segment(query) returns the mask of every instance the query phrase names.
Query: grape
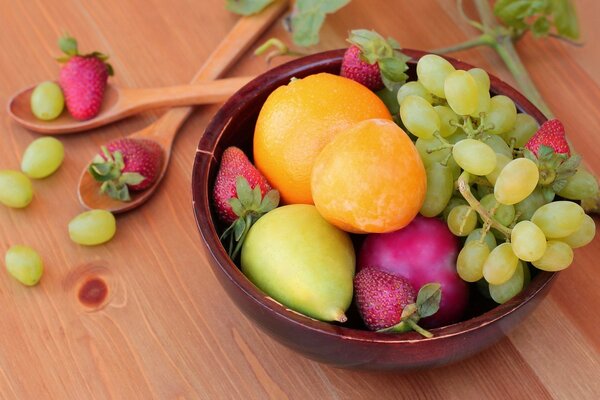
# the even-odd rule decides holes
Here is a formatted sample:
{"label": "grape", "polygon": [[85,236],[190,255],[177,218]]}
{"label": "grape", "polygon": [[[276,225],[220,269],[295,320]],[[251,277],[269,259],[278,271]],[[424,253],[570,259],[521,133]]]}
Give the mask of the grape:
{"label": "grape", "polygon": [[489,111],[490,103],[490,81],[487,72],[480,68],[472,68],[468,72],[475,80],[477,85],[478,99],[478,104],[476,110],[470,114],[472,117],[479,118],[482,113],[486,113]]}
{"label": "grape", "polygon": [[598,193],[599,188],[596,178],[586,170],[581,167],[575,172],[575,174],[567,178],[567,185],[561,190],[558,193],[561,197],[572,200],[580,200],[594,198]]}
{"label": "grape", "polygon": [[20,171],[4,170],[0,170],[0,203],[13,208],[24,208],[33,200],[33,187],[28,177]]}
{"label": "grape", "polygon": [[548,239],[563,238],[572,234],[578,230],[583,224],[585,213],[581,206],[571,201],[556,201],[544,205],[535,211],[531,219],[544,233]]}
{"label": "grape", "polygon": [[509,225],[513,222],[515,215],[515,210],[512,205],[508,205],[502,204],[498,202],[493,194],[489,194],[481,198],[480,202],[484,209],[497,221],[501,224],[505,226]]}
{"label": "grape", "polygon": [[537,225],[530,221],[521,221],[514,226],[512,230],[511,237],[512,248],[516,256],[522,260],[531,262],[540,259],[543,255],[546,249],[546,238],[542,230]]}
{"label": "grape", "polygon": [[506,142],[506,143],[510,143],[511,138],[515,138],[514,147],[523,147],[528,141],[536,132],[539,126],[537,122],[531,115],[524,113],[520,113],[516,115],[514,128],[506,132],[502,135]]}
{"label": "grape", "polygon": [[450,199],[454,190],[454,186],[452,173],[449,167],[436,162],[426,168],[427,182],[427,190],[424,202],[419,213],[426,217],[434,217],[438,215],[444,210]]}
{"label": "grape", "polygon": [[23,284],[28,286],[32,286],[38,283],[43,273],[43,263],[41,258],[35,250],[25,245],[14,245],[8,249],[5,255],[5,262],[8,273],[13,277]]}
{"label": "grape", "polygon": [[460,196],[452,197],[450,200],[447,205],[442,214],[444,220],[448,220],[449,215],[452,210],[456,207],[460,205],[468,205],[468,202],[461,196],[463,195],[458,195]]}
{"label": "grape", "polygon": [[466,138],[460,141],[453,146],[452,153],[455,160],[459,166],[469,173],[476,175],[486,175],[492,172],[496,165],[496,155],[490,146],[478,140]]}
{"label": "grape", "polygon": [[30,102],[31,110],[35,117],[41,120],[52,120],[58,117],[62,113],[64,106],[64,97],[61,88],[57,83],[49,81],[40,83],[36,86],[31,95]]}
{"label": "grape", "polygon": [[490,173],[486,175],[487,180],[492,184],[495,185],[495,184],[500,173],[505,166],[511,161],[512,161],[512,157],[510,157],[510,158],[503,154],[496,153],[496,165],[493,171]]}
{"label": "grape", "polygon": [[454,144],[455,144],[467,138],[468,137],[467,135],[462,128],[458,127],[455,133],[450,136],[445,138],[449,143]]}
{"label": "grape", "polygon": [[514,128],[517,114],[515,104],[509,97],[502,95],[497,95],[491,98],[489,110],[486,115],[485,124],[493,126],[486,132],[494,134],[502,134],[509,131]]}
{"label": "grape", "polygon": [[410,81],[401,86],[398,91],[397,98],[399,105],[408,95],[415,95],[423,98],[431,104],[433,101],[433,96],[420,82],[416,81]]}
{"label": "grape", "polygon": [[[481,241],[481,237],[483,233],[483,228],[477,228],[468,235],[464,244],[474,241]],[[489,247],[490,251],[494,249],[498,245],[494,236],[491,232],[487,231],[484,237],[483,242]]]}
{"label": "grape", "polygon": [[547,203],[547,202],[541,189],[537,187],[532,193],[523,200],[515,204],[515,209],[519,216],[517,220],[530,220],[536,210],[542,206]]}
{"label": "grape", "polygon": [[107,211],[98,209],[84,212],[78,215],[68,223],[68,227],[70,238],[76,243],[84,245],[96,245],[104,243],[110,240],[116,232],[116,220],[112,213]]}
{"label": "grape", "polygon": [[525,286],[524,285],[524,281],[525,275],[523,262],[519,261],[517,267],[512,275],[506,282],[496,285],[491,283],[489,286],[490,295],[495,302],[502,304],[506,302],[521,292]]}
{"label": "grape", "polygon": [[52,137],[43,137],[35,140],[29,144],[24,153],[21,163],[21,169],[25,174],[31,178],[43,178],[48,176],[55,172],[63,162],[64,156],[64,147],[60,141]]}
{"label": "grape", "polygon": [[490,79],[488,73],[484,70],[480,68],[473,68],[467,71],[474,78],[477,83],[477,85],[481,87],[487,91],[489,91],[490,87]]}
{"label": "grape", "polygon": [[485,143],[493,149],[495,153],[504,155],[511,160],[513,159],[513,154],[511,149],[501,137],[497,135],[487,135],[481,139]]}
{"label": "grape", "polygon": [[400,107],[400,114],[402,122],[409,131],[414,135],[420,138],[429,139],[433,137],[433,133],[440,130],[440,120],[438,115],[431,104],[421,97],[409,95],[403,101]]}
{"label": "grape", "polygon": [[447,219],[447,223],[450,230],[455,236],[466,236],[475,229],[477,222],[477,212],[469,206],[465,205],[458,205],[449,212]]}
{"label": "grape", "polygon": [[568,267],[573,262],[573,249],[567,244],[558,240],[549,240],[547,243],[547,247],[543,256],[539,259],[531,263],[540,270],[549,271],[559,271]]}
{"label": "grape", "polygon": [[482,182],[480,185],[478,182],[475,186],[475,191],[477,199],[478,198],[482,198],[489,194],[493,194],[493,187],[489,185]]}
{"label": "grape", "polygon": [[509,280],[517,267],[519,260],[513,251],[510,243],[502,243],[490,252],[490,253],[484,264],[483,271],[484,277],[488,283],[492,284],[499,285]]}
{"label": "grape", "polygon": [[431,93],[441,98],[445,98],[444,85],[445,80],[448,75],[456,69],[445,59],[437,55],[432,54],[428,54],[419,59],[416,70],[417,70],[418,81]]}
{"label": "grape", "polygon": [[560,239],[561,241],[566,243],[572,248],[577,248],[582,247],[586,245],[592,241],[595,235],[596,229],[594,219],[585,213],[583,223],[579,229],[570,235]]}
{"label": "grape", "polygon": [[539,176],[539,171],[537,165],[531,160],[524,158],[519,158],[511,161],[501,170],[496,180],[494,191],[497,200],[501,203],[509,205],[515,204],[523,200],[532,193],[538,184]]}
{"label": "grape", "polygon": [[[418,138],[415,143],[415,146],[422,160],[425,167],[427,167],[437,162],[443,162],[450,156],[451,152],[451,148],[440,148],[441,144],[440,141],[435,138],[428,139]],[[430,151],[434,149],[438,149],[434,151]]]}
{"label": "grape", "polygon": [[445,97],[450,107],[455,112],[459,115],[469,115],[477,111],[479,101],[478,86],[473,76],[466,71],[462,70],[455,70],[448,74],[444,82],[444,89]]}
{"label": "grape", "polygon": [[471,241],[466,243],[459,253],[457,260],[457,272],[461,279],[468,282],[475,282],[479,280],[483,277],[483,265],[490,253],[490,250],[486,243],[483,243],[479,241]]}
{"label": "grape", "polygon": [[446,106],[439,105],[434,107],[434,109],[438,115],[440,119],[440,133],[442,137],[447,137],[452,135],[457,129],[456,125],[459,121],[459,117],[451,108]]}

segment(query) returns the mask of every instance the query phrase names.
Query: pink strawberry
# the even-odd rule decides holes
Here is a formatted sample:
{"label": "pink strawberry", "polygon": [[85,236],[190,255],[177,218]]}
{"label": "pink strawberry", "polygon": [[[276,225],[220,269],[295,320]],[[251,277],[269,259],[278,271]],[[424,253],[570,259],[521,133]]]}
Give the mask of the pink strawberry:
{"label": "pink strawberry", "polygon": [[552,119],[543,123],[538,130],[529,140],[525,145],[525,147],[535,154],[537,158],[539,155],[540,146],[546,146],[552,148],[555,154],[563,154],[570,155],[570,149],[565,136],[565,130],[563,124],[557,119]]}
{"label": "pink strawberry", "polygon": [[162,168],[163,149],[157,142],[147,139],[121,138],[113,141],[101,148],[102,152],[96,156],[92,163],[88,168],[89,173],[98,181],[102,182],[101,191],[118,200],[125,201],[130,201],[130,190],[137,191],[147,189],[157,178]]}
{"label": "pink strawberry", "polygon": [[343,58],[340,75],[356,81],[375,91],[381,90],[385,87],[392,91],[396,85],[406,82],[407,77],[405,73],[407,67],[406,63],[409,58],[400,52],[400,46],[392,39],[385,39],[374,31],[361,29],[351,31],[348,41],[351,45],[346,51]]}
{"label": "pink strawberry", "polygon": [[79,55],[77,47],[77,41],[71,37],[64,37],[59,40],[60,49],[67,55],[57,60],[65,63],[60,71],[59,84],[64,92],[67,109],[76,120],[85,120],[93,118],[99,113],[107,83],[108,76],[113,75],[113,71],[111,65],[105,62],[108,56],[97,52],[84,55]]}

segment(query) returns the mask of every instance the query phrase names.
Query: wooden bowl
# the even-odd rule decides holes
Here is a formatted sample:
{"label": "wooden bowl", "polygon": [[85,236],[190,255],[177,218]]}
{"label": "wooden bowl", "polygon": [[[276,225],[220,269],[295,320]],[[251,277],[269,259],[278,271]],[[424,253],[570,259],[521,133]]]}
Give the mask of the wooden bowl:
{"label": "wooden bowl", "polygon": [[[539,272],[533,276],[530,285],[519,295],[502,305],[494,305],[482,297],[472,296],[469,313],[462,322],[432,330],[433,338],[425,338],[413,332],[399,335],[377,333],[365,330],[355,309],[348,310],[349,321],[344,325],[318,321],[293,312],[268,297],[248,280],[231,260],[218,237],[224,228],[217,220],[211,200],[211,192],[222,153],[228,146],[235,145],[245,150],[247,155],[252,156],[252,140],[256,118],[266,97],[277,87],[288,83],[291,77],[301,77],[320,72],[339,73],[343,50],[334,50],[301,58],[268,71],[247,84],[227,101],[208,125],[199,144],[193,167],[192,185],[194,210],[198,228],[209,254],[210,264],[220,283],[242,312],[255,322],[261,329],[281,343],[309,358],[339,367],[362,369],[384,369],[402,371],[440,366],[466,358],[495,343],[527,316],[547,293],[557,273]],[[545,119],[541,112],[520,93],[495,77],[490,76],[492,93],[506,95],[514,100],[519,110],[530,114],[541,124]],[[405,53],[414,59],[410,62],[409,74],[414,81],[416,60],[427,53],[405,49]],[[448,60],[458,69],[469,69],[473,66],[453,59]]]}

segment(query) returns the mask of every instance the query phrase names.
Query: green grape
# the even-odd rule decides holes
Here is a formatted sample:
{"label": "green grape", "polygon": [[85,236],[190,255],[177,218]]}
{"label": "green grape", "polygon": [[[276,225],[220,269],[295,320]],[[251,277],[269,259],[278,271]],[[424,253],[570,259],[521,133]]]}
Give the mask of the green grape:
{"label": "green grape", "polygon": [[407,96],[412,95],[418,96],[424,98],[428,103],[433,103],[433,96],[420,82],[416,81],[411,81],[406,83],[400,87],[397,94],[397,98],[398,104],[401,104],[402,102]]}
{"label": "green grape", "polygon": [[454,190],[454,183],[452,173],[449,167],[436,162],[426,168],[427,182],[427,190],[423,204],[419,212],[424,216],[429,217],[434,217],[440,214],[448,204]]}
{"label": "green grape", "polygon": [[451,109],[459,115],[469,115],[477,111],[479,99],[478,88],[477,84],[473,76],[466,71],[462,70],[456,70],[448,74],[444,82],[444,87],[445,97]]}
{"label": "green grape", "polygon": [[440,133],[442,137],[447,137],[452,135],[457,129],[456,125],[459,121],[459,117],[450,107],[446,106],[439,105],[434,107],[434,109],[438,115],[440,119]]}
{"label": "green grape", "polygon": [[487,91],[491,90],[490,89],[490,79],[488,73],[484,70],[480,68],[473,68],[467,71],[474,78],[478,85]]}
{"label": "green grape", "polygon": [[466,138],[460,141],[453,146],[452,152],[454,159],[461,168],[470,173],[476,175],[486,175],[492,172],[496,165],[496,156],[492,148],[486,144],[478,140]]}
{"label": "green grape", "polygon": [[572,200],[582,200],[596,197],[599,189],[597,181],[595,177],[582,167],[579,167],[575,174],[567,178],[567,183],[565,187],[557,193],[561,197]]}
{"label": "green grape", "polygon": [[459,253],[457,260],[457,272],[461,279],[467,282],[475,282],[479,280],[483,277],[483,265],[490,253],[490,250],[486,243],[483,243],[479,241],[471,241],[466,243]]}
{"label": "green grape", "polygon": [[585,213],[583,223],[579,229],[573,233],[559,240],[566,243],[573,249],[585,246],[592,241],[595,236],[596,230],[595,223],[592,217],[591,217]]}
{"label": "green grape", "polygon": [[104,243],[110,240],[116,232],[116,219],[109,211],[97,209],[84,212],[78,215],[69,222],[68,227],[70,238],[76,243],[83,245],[96,245]]}
{"label": "green grape", "polygon": [[43,137],[35,140],[29,144],[24,153],[21,163],[21,169],[28,177],[37,179],[47,177],[56,171],[62,163],[64,158],[64,148],[62,143],[58,140],[52,137]]}
{"label": "green grape", "polygon": [[485,196],[481,198],[480,202],[484,209],[497,221],[501,224],[505,226],[509,226],[513,222],[515,215],[515,210],[513,206],[509,205],[502,204],[497,201],[493,193]]}
{"label": "green grape", "polygon": [[584,210],[579,204],[569,201],[556,201],[544,205],[535,211],[531,219],[544,233],[546,237],[550,239],[563,238],[568,236],[579,230],[583,223],[585,214]]}
{"label": "green grape", "polygon": [[450,136],[444,138],[450,143],[455,144],[467,138],[468,137],[467,135],[462,128],[458,127],[455,133]]}
{"label": "green grape", "polygon": [[444,83],[447,76],[456,69],[445,59],[437,55],[429,54],[420,58],[417,64],[417,71],[418,81],[430,92],[436,96],[441,98],[445,98],[444,87]]}
{"label": "green grape", "polygon": [[440,130],[440,120],[438,115],[431,104],[421,97],[409,95],[403,101],[400,107],[400,114],[402,122],[409,131],[414,135],[420,138],[431,139],[434,133],[435,132]]}
{"label": "green grape", "polygon": [[480,68],[472,68],[468,72],[475,80],[477,85],[478,99],[478,104],[476,110],[469,115],[476,118],[480,118],[481,113],[486,113],[489,111],[490,103],[490,81],[487,72]]}
{"label": "green grape", "polygon": [[505,282],[501,284],[489,284],[490,295],[495,302],[502,304],[506,302],[521,292],[525,286],[524,285],[525,275],[523,262],[519,261],[515,270],[511,277]]}
{"label": "green grape", "polygon": [[541,270],[554,272],[562,270],[568,267],[572,263],[574,254],[572,248],[567,244],[558,240],[549,240],[547,243],[547,247],[543,256],[539,259],[532,262],[535,267]]}
{"label": "green grape", "polygon": [[515,209],[518,214],[518,221],[525,220],[530,220],[536,210],[542,206],[547,203],[544,194],[540,188],[536,188],[532,193],[523,200],[515,204]]}
{"label": "green grape", "polygon": [[[496,239],[493,234],[489,231],[487,231],[482,241],[488,246],[490,251],[494,249],[497,245]],[[464,244],[474,241],[481,241],[481,237],[483,233],[483,228],[477,228],[468,235]]]}
{"label": "green grape", "polygon": [[510,158],[503,154],[496,153],[496,165],[493,171],[490,173],[486,175],[487,180],[492,184],[495,185],[498,177],[503,168],[510,162],[512,161],[512,157],[510,157]]}
{"label": "green grape", "polygon": [[509,97],[502,95],[496,95],[490,99],[490,106],[485,119],[485,124],[492,127],[485,132],[500,135],[513,129],[515,125],[517,112],[515,104]]}
{"label": "green grape", "polygon": [[5,264],[9,274],[23,284],[28,286],[32,286],[38,283],[41,278],[44,269],[42,260],[38,253],[33,249],[24,245],[14,245],[8,249],[5,255]]}
{"label": "green grape", "polygon": [[442,215],[443,219],[447,221],[450,213],[455,207],[462,205],[468,205],[468,203],[460,194],[457,196],[452,197],[448,203],[448,204],[442,213]]}
{"label": "green grape", "polygon": [[488,283],[498,285],[504,283],[510,279],[518,265],[518,258],[513,251],[510,243],[502,243],[491,251],[484,264],[483,271],[484,277]]}
{"label": "green grape", "polygon": [[519,259],[530,262],[540,259],[543,255],[547,247],[546,238],[542,230],[537,225],[530,221],[521,221],[514,226],[511,233],[511,238],[512,248],[515,254]]}
{"label": "green grape", "polygon": [[0,170],[0,203],[13,208],[24,208],[33,200],[33,187],[28,177],[20,171],[4,170]]}
{"label": "green grape", "polygon": [[[421,158],[425,167],[427,167],[437,162],[444,162],[450,156],[451,152],[451,148],[441,148],[441,142],[436,138],[427,139],[419,138],[415,141],[415,146]],[[431,150],[435,149],[435,151]]]}
{"label": "green grape", "polygon": [[513,154],[511,149],[501,137],[497,135],[485,135],[481,140],[493,149],[496,154],[501,154],[505,156],[511,160],[513,159]]}
{"label": "green grape", "polygon": [[523,200],[532,193],[538,184],[539,176],[539,171],[537,165],[531,160],[524,158],[518,158],[509,162],[500,172],[495,183],[494,193],[497,200],[501,203],[509,205],[515,204]]}
{"label": "green grape", "polygon": [[483,198],[489,194],[493,194],[493,187],[487,184],[482,182],[480,185],[478,182],[475,186],[475,190],[476,196],[479,199]]}
{"label": "green grape", "polygon": [[466,236],[475,229],[477,222],[477,212],[468,205],[458,205],[449,212],[447,219],[447,223],[450,230],[455,236],[459,236],[461,237]]}
{"label": "green grape", "polygon": [[40,83],[36,86],[31,95],[30,102],[31,110],[35,117],[41,120],[52,120],[58,117],[62,113],[64,106],[64,97],[61,88],[57,83],[49,81]]}
{"label": "green grape", "polygon": [[516,115],[514,128],[502,134],[503,137],[506,143],[510,143],[511,138],[515,139],[514,147],[523,147],[527,142],[537,131],[539,127],[538,123],[531,115],[524,113],[520,113]]}

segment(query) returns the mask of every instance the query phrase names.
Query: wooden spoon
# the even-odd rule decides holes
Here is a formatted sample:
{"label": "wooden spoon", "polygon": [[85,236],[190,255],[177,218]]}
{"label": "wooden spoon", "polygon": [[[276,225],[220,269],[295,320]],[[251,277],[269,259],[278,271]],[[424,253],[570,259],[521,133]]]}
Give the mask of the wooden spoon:
{"label": "wooden spoon", "polygon": [[[82,173],[79,184],[78,193],[80,204],[89,209],[103,209],[116,213],[132,210],[147,201],[155,191],[166,171],[171,153],[172,144],[179,128],[192,111],[191,107],[172,108],[151,125],[129,136],[133,138],[141,138],[155,140],[164,149],[162,170],[152,186],[142,191],[137,192],[131,191],[131,201],[123,203],[99,192],[100,184],[93,179],[87,171],[87,165]],[[245,51],[287,7],[287,1],[277,0],[258,14],[241,17],[236,24],[210,56],[192,80],[192,85],[208,80],[216,79],[238,59]]]}
{"label": "wooden spoon", "polygon": [[83,121],[76,120],[65,110],[57,119],[49,121],[38,120],[31,111],[30,98],[34,87],[27,88],[13,96],[8,105],[8,114],[15,120],[26,128],[44,134],[68,134],[99,127],[104,125],[146,110],[157,108],[217,103],[225,100],[252,78],[249,77],[239,77],[210,81],[206,81],[191,85],[185,85],[169,87],[136,89],[121,88],[108,84],[100,112],[96,117]]}

